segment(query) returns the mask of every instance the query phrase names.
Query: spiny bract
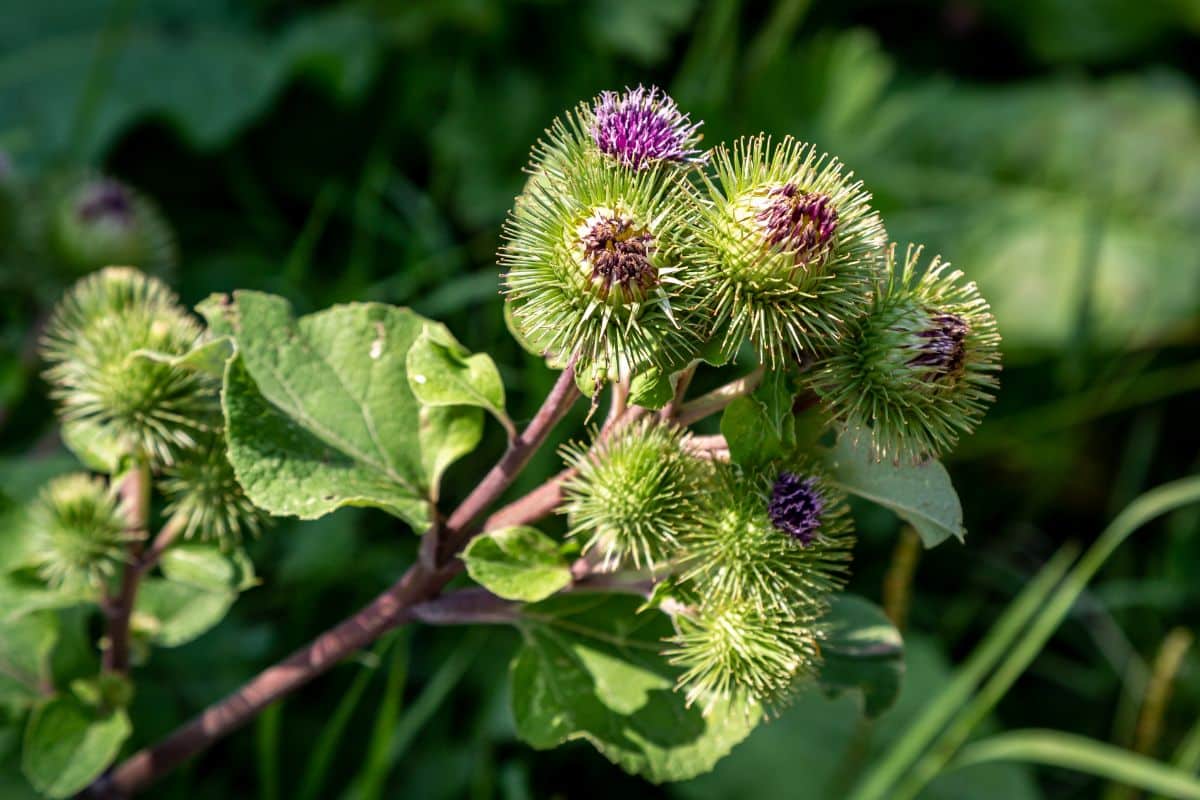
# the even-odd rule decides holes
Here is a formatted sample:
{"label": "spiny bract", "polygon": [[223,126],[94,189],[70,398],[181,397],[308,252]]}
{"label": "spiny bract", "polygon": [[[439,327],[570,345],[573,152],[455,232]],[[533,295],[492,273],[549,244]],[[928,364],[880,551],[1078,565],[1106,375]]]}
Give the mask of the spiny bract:
{"label": "spiny bract", "polygon": [[590,448],[574,445],[563,448],[568,465],[576,472],[564,485],[565,502],[563,508],[569,519],[571,535],[585,540],[584,553],[594,551],[601,556],[604,569],[611,569],[622,563],[655,571],[664,567],[675,554],[682,531],[694,524],[703,473],[708,469],[707,464],[686,453],[682,431],[647,419],[619,430]]}
{"label": "spiny bract", "polygon": [[183,536],[218,541],[223,547],[239,543],[246,532],[257,536],[261,526],[262,514],[247,498],[226,455],[224,439],[219,432],[202,438],[197,446],[179,454],[174,463],[165,469],[161,488],[168,501],[164,514],[182,519]]}
{"label": "spiny bract", "polygon": [[178,303],[176,297],[164,284],[131,268],[112,267],[82,278],[59,303],[49,321],[42,343],[42,353],[49,366],[46,375],[65,427],[76,423],[99,428],[116,441],[125,455],[170,464],[176,450],[195,446],[198,436],[211,430],[218,420],[217,382],[203,373],[171,364],[169,358],[186,354],[201,340],[202,328]]}
{"label": "spiny bract", "polygon": [[516,202],[505,228],[505,243],[500,253],[507,303],[520,340],[537,353],[563,361],[578,352],[580,373],[594,373],[599,381],[631,375],[649,367],[666,367],[687,360],[703,338],[688,310],[695,305],[680,259],[695,213],[695,194],[686,180],[652,169],[636,171],[615,167],[597,156],[584,156],[530,183]]}
{"label": "spiny bract", "polygon": [[28,517],[29,532],[35,543],[34,563],[40,575],[53,586],[74,585],[100,587],[126,559],[126,544],[139,534],[128,531],[123,509],[116,496],[102,480],[83,473],[73,473],[54,479],[43,489],[30,509]]}
{"label": "spiny bract", "polygon": [[874,262],[871,256],[887,242],[882,222],[870,205],[870,194],[835,159],[789,137],[776,143],[761,135],[716,148],[711,159],[713,176],[706,175],[707,201],[690,254],[696,284],[705,292],[704,304],[722,338],[723,351],[731,356],[747,338],[755,345],[761,361],[774,368],[802,355],[815,352],[837,339],[843,321],[856,315],[865,299]]}
{"label": "spiny bract", "polygon": [[716,463],[711,484],[700,494],[700,510],[680,538],[682,577],[706,601],[750,606],[769,613],[806,615],[823,604],[827,596],[841,587],[851,554],[853,542],[844,494],[835,489],[815,466],[803,464],[751,472],[732,464]]}
{"label": "spiny bract", "polygon": [[924,270],[919,267],[922,248],[909,245],[902,264],[896,264],[895,245],[887,251],[884,270],[876,282],[871,302],[862,315],[850,321],[844,335],[816,372],[812,384],[835,417],[847,425],[854,435],[869,435],[878,458],[920,460],[952,449],[960,434],[970,433],[985,413],[998,383],[1000,339],[994,318],[974,282],[964,282],[962,273],[935,257]]}

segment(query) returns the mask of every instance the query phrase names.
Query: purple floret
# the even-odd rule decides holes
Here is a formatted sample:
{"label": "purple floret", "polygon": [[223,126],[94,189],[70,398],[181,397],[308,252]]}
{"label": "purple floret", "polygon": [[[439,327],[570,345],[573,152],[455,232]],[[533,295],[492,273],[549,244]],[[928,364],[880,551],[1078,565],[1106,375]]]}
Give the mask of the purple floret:
{"label": "purple floret", "polygon": [[769,517],[776,528],[804,545],[810,544],[815,538],[821,523],[821,517],[825,507],[825,501],[818,487],[817,480],[811,477],[806,478],[787,471],[780,473],[775,482],[768,508]]}
{"label": "purple floret", "polygon": [[660,161],[683,162],[701,160],[701,152],[693,146],[700,140],[697,133],[701,123],[691,123],[688,115],[680,112],[674,100],[656,87],[647,89],[639,85],[636,89],[627,89],[624,95],[609,91],[603,92],[593,109],[594,117],[591,134],[599,150],[617,160],[621,165],[638,170],[645,169]]}
{"label": "purple floret", "polygon": [[795,263],[801,265],[818,262],[830,248],[838,226],[838,213],[829,196],[816,192],[805,192],[791,182],[770,190],[768,194],[769,201],[757,215],[768,243],[794,255]]}
{"label": "purple floret", "polygon": [[908,365],[929,367],[937,378],[959,375],[964,368],[966,357],[966,338],[970,328],[963,318],[951,313],[933,315],[930,328],[915,334],[924,340],[921,344],[917,355],[908,360]]}

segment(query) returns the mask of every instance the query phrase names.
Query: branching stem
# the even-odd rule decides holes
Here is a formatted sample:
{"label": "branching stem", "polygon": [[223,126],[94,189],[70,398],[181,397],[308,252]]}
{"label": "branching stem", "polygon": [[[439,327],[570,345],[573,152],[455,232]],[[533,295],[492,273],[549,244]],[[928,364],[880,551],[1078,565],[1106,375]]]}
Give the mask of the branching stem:
{"label": "branching stem", "polygon": [[153,746],[138,751],[91,785],[83,796],[95,798],[126,798],[140,791],[190,757],[247,723],[273,701],[299,688],[394,627],[414,619],[413,607],[435,598],[462,566],[455,556],[481,527],[475,523],[510,485],[553,428],[580,395],[576,387],[573,362],[562,373],[527,428],[514,438],[503,456],[437,531],[440,554],[439,565],[431,568],[423,559],[412,565],[399,580],[360,611],[336,625],[282,661],[270,667]]}
{"label": "branching stem", "polygon": [[761,365],[748,374],[684,404],[679,410],[677,421],[681,426],[686,426],[721,411],[737,398],[750,394],[758,387],[764,376],[765,368]]}

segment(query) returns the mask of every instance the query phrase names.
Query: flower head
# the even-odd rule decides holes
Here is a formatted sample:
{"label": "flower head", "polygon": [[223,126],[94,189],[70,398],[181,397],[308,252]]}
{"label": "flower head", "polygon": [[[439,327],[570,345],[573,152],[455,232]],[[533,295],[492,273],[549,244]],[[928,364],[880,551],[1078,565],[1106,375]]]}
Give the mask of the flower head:
{"label": "flower head", "polygon": [[215,541],[224,546],[239,543],[245,533],[257,534],[261,527],[263,514],[247,498],[226,455],[224,437],[218,432],[201,438],[197,446],[179,454],[174,463],[166,468],[161,486],[168,503],[164,514],[183,519],[183,536]]}
{"label": "flower head", "polygon": [[689,184],[677,176],[615,169],[599,160],[583,158],[531,182],[517,201],[505,229],[506,242],[500,254],[510,319],[520,340],[537,353],[563,361],[577,351],[579,373],[594,372],[602,379],[685,360],[699,344],[695,318],[688,315],[693,290],[684,279],[680,257],[697,201]]}
{"label": "flower head", "polygon": [[866,299],[874,254],[886,241],[880,217],[869,207],[870,196],[840,163],[789,137],[775,144],[763,136],[740,139],[731,148],[717,147],[712,160],[714,175],[706,179],[709,196],[691,257],[695,264],[696,283],[706,291],[705,303],[718,325],[724,328],[723,349],[731,356],[748,337],[755,346],[762,361],[773,366],[786,362],[797,353],[817,351],[838,337],[842,323],[857,314]]}
{"label": "flower head", "polygon": [[113,575],[126,558],[126,543],[135,538],[136,534],[129,532],[118,500],[101,479],[82,473],[74,473],[54,479],[42,490],[29,512],[29,531],[35,541],[36,563],[39,574],[53,586],[72,584],[97,586]]}
{"label": "flower head", "polygon": [[701,494],[699,512],[680,540],[682,576],[699,596],[753,607],[778,614],[803,614],[823,606],[829,594],[841,587],[853,544],[844,496],[833,488],[815,467],[802,463],[779,472],[767,471],[749,473],[731,464],[716,464],[713,482]]}
{"label": "flower head", "polygon": [[973,282],[962,282],[963,275],[936,257],[924,270],[919,265],[922,248],[909,246],[903,264],[897,264],[894,245],[886,256],[886,271],[877,281],[871,303],[865,313],[848,325],[846,333],[817,371],[813,384],[835,416],[857,431],[868,432],[878,456],[896,459],[919,459],[940,454],[953,446],[960,434],[972,431],[990,404],[997,384],[999,336],[995,320]]}
{"label": "flower head", "polygon": [[699,140],[698,130],[701,123],[692,123],[687,114],[681,113],[674,100],[656,87],[647,89],[640,85],[621,94],[611,91],[602,92],[592,106],[588,131],[598,150],[624,167],[640,170],[660,162],[699,162],[701,153],[695,146]]}
{"label": "flower head", "polygon": [[678,634],[672,639],[668,655],[671,663],[683,669],[677,685],[685,691],[688,703],[700,702],[709,707],[718,700],[744,692],[763,704],[781,705],[796,682],[814,671],[820,659],[818,640],[821,632],[816,614],[786,615],[729,602],[703,603],[693,614],[682,614],[677,617]]}
{"label": "flower head", "polygon": [[82,177],[74,176],[53,181],[49,191],[50,214],[42,234],[46,254],[56,263],[64,265],[71,273],[79,274],[109,265],[135,265],[152,273],[172,269],[178,259],[173,233],[155,205],[136,190],[112,178],[91,175]]}
{"label": "flower head", "polygon": [[694,524],[699,511],[696,499],[706,465],[684,451],[682,431],[647,419],[616,431],[589,450],[575,445],[563,449],[568,463],[576,474],[563,484],[566,501],[562,509],[568,516],[571,536],[585,538],[584,552],[598,551],[607,569],[623,563],[656,571],[675,556],[683,530]]}
{"label": "flower head", "polygon": [[81,279],[56,306],[42,341],[42,354],[50,366],[46,372],[65,427],[78,424],[100,429],[127,455],[149,458],[159,463],[171,463],[177,450],[194,447],[198,436],[211,430],[218,416],[217,381],[201,373],[171,363],[170,357],[186,355],[201,339],[202,329],[164,284],[130,268],[108,268]]}

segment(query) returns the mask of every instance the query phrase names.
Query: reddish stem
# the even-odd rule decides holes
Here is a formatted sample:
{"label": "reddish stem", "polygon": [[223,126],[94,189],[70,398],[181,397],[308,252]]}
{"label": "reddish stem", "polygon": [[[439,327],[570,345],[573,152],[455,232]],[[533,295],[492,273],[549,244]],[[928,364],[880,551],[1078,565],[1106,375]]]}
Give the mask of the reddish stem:
{"label": "reddish stem", "polygon": [[579,396],[571,363],[563,372],[528,427],[512,441],[504,455],[446,521],[439,534],[442,556],[441,567],[429,567],[421,560],[411,566],[397,582],[368,605],[216,703],[158,743],[136,753],[94,783],[84,794],[94,798],[124,798],[144,789],[179,764],[250,721],[269,704],[304,685],[390,629],[411,620],[411,608],[436,596],[461,567],[453,557],[479,529],[474,523],[509,486],[553,428]]}

